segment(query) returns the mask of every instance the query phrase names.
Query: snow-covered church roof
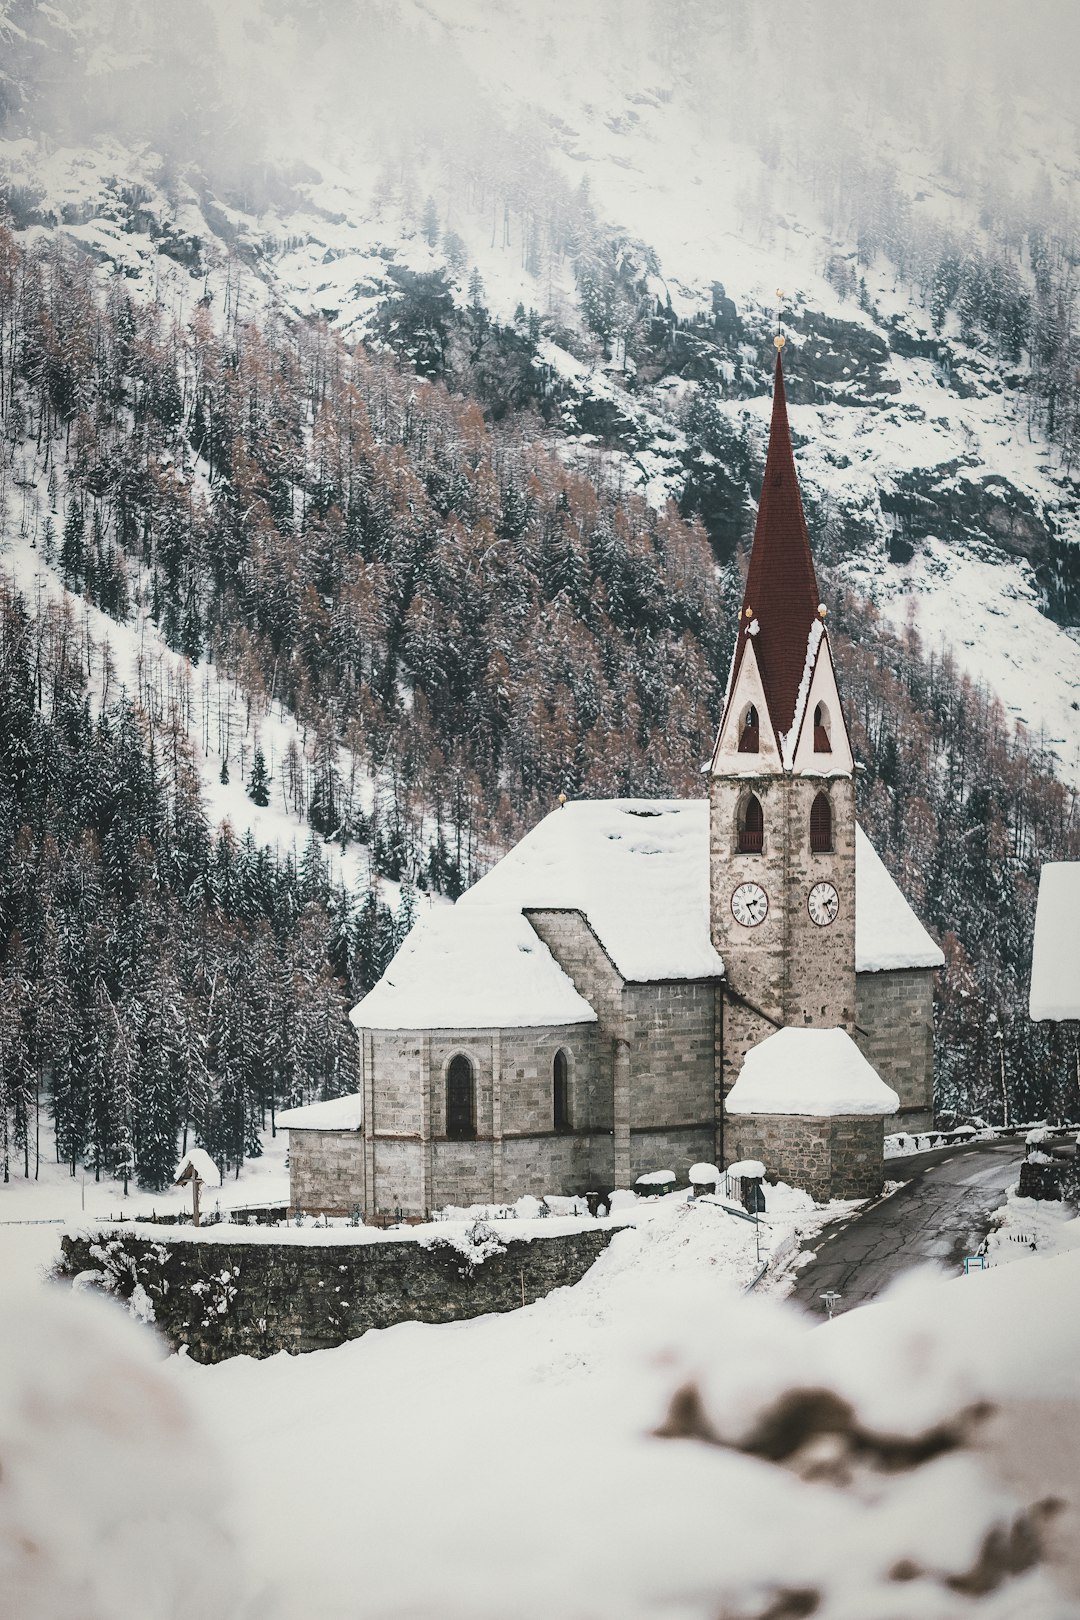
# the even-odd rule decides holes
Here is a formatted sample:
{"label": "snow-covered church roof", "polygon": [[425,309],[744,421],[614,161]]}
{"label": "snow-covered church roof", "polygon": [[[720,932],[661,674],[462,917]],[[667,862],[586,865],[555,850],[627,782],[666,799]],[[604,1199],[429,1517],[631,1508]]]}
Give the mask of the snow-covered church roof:
{"label": "snow-covered church roof", "polygon": [[856,827],[856,972],[868,972],[910,968],[937,968],[944,964],[944,954],[922,925],[861,827]]}
{"label": "snow-covered church roof", "polygon": [[615,799],[574,801],[549,814],[459,901],[459,908],[495,902],[521,909],[575,909],[583,912],[619,972],[629,981],[712,978],[723,974],[723,962],[710,941],[708,810],[707,801]]}
{"label": "snow-covered church roof", "polygon": [[434,908],[421,916],[378,983],[352,1011],[351,1018],[356,1027],[387,1030],[546,1026],[595,1022],[597,1016],[518,909],[512,905],[462,904]]}
{"label": "snow-covered church roof", "polygon": [[[423,915],[375,988],[352,1011],[356,1027],[386,1029],[529,1027],[595,1021],[596,1015],[528,923],[524,911],[549,909],[580,910],[621,975],[630,982],[718,978],[724,971],[709,929],[709,808],[706,800],[624,800],[575,801],[548,815],[452,907],[438,907]],[[856,841],[856,970],[861,972],[940,966],[943,958],[860,829]]]}
{"label": "snow-covered church roof", "polygon": [[1080,1019],[1080,922],[1080,862],[1052,862],[1044,865],[1041,871],[1036,911],[1029,1008],[1032,1020],[1063,1020]]}
{"label": "snow-covered church roof", "polygon": [[[620,973],[629,981],[708,978],[723,974],[723,962],[711,943],[709,920],[709,805],[703,800],[604,800],[572,802],[548,815],[460,900],[459,906],[496,901],[526,909],[581,909]],[[856,833],[856,971],[942,966],[943,955],[915,915],[861,828]]]}

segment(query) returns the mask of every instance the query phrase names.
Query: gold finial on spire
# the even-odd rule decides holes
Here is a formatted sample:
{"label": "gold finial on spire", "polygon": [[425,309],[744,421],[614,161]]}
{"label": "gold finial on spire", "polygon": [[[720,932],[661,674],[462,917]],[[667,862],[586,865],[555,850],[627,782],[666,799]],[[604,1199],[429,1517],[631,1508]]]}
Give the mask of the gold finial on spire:
{"label": "gold finial on spire", "polygon": [[773,340],[774,346],[779,352],[785,345],[786,340],[783,334],[777,334]]}
{"label": "gold finial on spire", "polygon": [[786,341],[782,327],[782,307],[785,295],[783,289],[777,288],[776,292],[777,302],[777,315],[776,319],[777,333],[773,340],[774,347],[779,351],[784,347]]}
{"label": "gold finial on spire", "polygon": [[559,793],[558,800],[560,808],[564,807],[567,801],[567,796],[564,791]]}

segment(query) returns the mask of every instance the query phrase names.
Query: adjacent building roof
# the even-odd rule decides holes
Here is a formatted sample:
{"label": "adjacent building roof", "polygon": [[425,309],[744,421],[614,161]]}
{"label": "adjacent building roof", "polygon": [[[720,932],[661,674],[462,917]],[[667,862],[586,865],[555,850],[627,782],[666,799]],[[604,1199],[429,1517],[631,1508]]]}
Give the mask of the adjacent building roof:
{"label": "adjacent building roof", "polygon": [[822,1029],[787,1027],[765,1038],[747,1053],[740,1074],[725,1100],[725,1111],[732,1115],[771,1114],[822,1116],[889,1115],[899,1110],[899,1096],[884,1083],[850,1036],[842,1028]]}
{"label": "adjacent building roof", "polygon": [[1029,1010],[1032,1020],[1061,1020],[1080,1019],[1080,862],[1055,862],[1044,865],[1041,872],[1035,920]]}
{"label": "adjacent building roof", "polygon": [[[714,979],[723,975],[723,961],[711,943],[709,919],[709,806],[702,800],[579,800],[549,814],[454,906],[437,907],[424,914],[378,984],[351,1013],[357,1027],[389,1029],[531,1027],[594,1021],[596,1015],[521,914],[529,910],[560,909],[581,911],[619,973],[630,982]],[[940,966],[943,958],[860,829],[856,841],[856,970],[861,972]]]}
{"label": "adjacent building roof", "polygon": [[363,1099],[361,1094],[351,1094],[324,1102],[295,1108],[281,1112],[276,1117],[275,1123],[278,1128],[333,1131],[358,1130],[363,1126]]}
{"label": "adjacent building roof", "polygon": [[476,903],[434,907],[420,918],[376,986],[351,1012],[356,1027],[376,1029],[431,1029],[535,1027],[595,1022],[597,1015],[530,926],[518,906]]}

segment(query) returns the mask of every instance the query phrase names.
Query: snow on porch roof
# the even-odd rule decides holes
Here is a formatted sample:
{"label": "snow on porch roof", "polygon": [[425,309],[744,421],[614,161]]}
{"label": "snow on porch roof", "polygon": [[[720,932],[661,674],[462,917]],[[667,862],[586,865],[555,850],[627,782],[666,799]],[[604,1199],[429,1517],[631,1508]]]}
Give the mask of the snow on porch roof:
{"label": "snow on porch roof", "polygon": [[1029,1011],[1032,1020],[1057,1020],[1080,1019],[1080,862],[1051,862],[1042,866],[1037,902],[1033,948]]}
{"label": "snow on porch roof", "polygon": [[723,963],[710,941],[709,902],[708,806],[705,800],[578,800],[550,813],[459,901],[459,907],[491,902],[535,909],[574,909],[582,911],[620,973],[629,981],[715,978],[723,974]]}
{"label": "snow on porch roof", "polygon": [[[548,815],[458,902],[458,908],[495,901],[523,908],[580,909],[624,978],[634,982],[712,978],[723,975],[723,962],[711,943],[709,924],[709,812],[707,800],[623,800],[574,801]],[[856,840],[856,970],[863,972],[942,965],[943,955],[924,929],[860,828]]]}
{"label": "snow on porch roof", "polygon": [[813,1116],[870,1116],[896,1113],[900,1103],[897,1094],[886,1085],[845,1030],[789,1027],[777,1030],[748,1051],[738,1078],[724,1101],[728,1114],[775,1114]]}
{"label": "snow on porch roof", "polygon": [[533,1027],[595,1022],[596,1016],[516,906],[460,905],[430,909],[416,924],[379,981],[349,1015],[357,1028],[392,1030]]}

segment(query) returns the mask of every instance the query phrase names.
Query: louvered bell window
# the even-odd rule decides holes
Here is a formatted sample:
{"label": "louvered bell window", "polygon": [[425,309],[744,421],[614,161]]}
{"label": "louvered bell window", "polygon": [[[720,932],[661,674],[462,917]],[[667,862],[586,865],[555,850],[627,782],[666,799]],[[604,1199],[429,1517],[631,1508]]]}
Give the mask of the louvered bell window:
{"label": "louvered bell window", "polygon": [[813,801],[810,817],[810,843],[812,852],[831,852],[833,847],[832,813],[830,800],[825,793],[819,793]]}
{"label": "louvered bell window", "polygon": [[760,853],[763,848],[763,812],[761,804],[756,796],[751,795],[743,810],[739,828],[738,848],[740,853]]}

